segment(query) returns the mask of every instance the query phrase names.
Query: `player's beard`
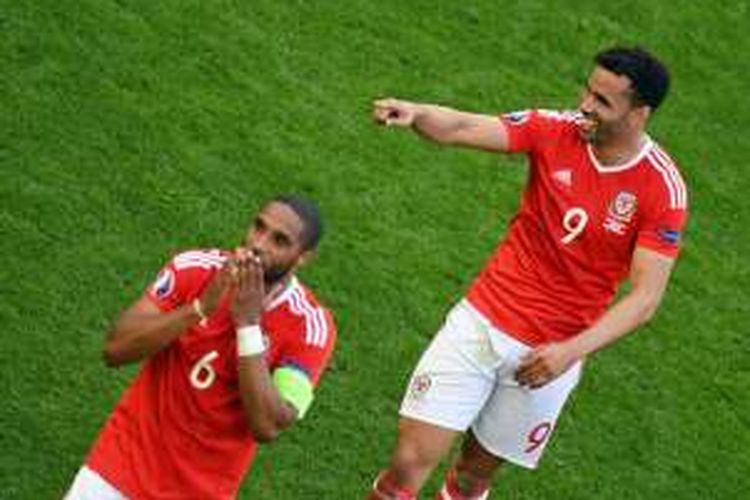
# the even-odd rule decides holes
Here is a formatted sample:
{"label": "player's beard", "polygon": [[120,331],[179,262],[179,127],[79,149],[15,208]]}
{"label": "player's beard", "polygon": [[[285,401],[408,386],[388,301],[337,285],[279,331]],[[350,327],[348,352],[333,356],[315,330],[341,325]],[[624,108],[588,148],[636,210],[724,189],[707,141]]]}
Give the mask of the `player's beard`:
{"label": "player's beard", "polygon": [[270,290],[275,285],[287,277],[293,269],[295,263],[281,264],[283,263],[272,265],[267,263],[267,262],[259,251],[251,248],[251,253],[259,257],[261,260],[263,271],[263,279],[266,290]]}
{"label": "player's beard", "polygon": [[288,276],[292,270],[293,266],[292,264],[288,265],[283,265],[279,264],[271,267],[264,267],[263,277],[266,288],[268,290]]}

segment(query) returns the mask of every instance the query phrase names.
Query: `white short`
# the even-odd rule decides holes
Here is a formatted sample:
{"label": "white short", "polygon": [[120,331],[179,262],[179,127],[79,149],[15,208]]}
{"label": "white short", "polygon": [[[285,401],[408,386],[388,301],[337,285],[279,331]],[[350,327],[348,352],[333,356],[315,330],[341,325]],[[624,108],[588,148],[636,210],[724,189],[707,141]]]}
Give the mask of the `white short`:
{"label": "white short", "polygon": [[401,406],[400,415],[442,427],[463,432],[471,426],[473,433],[484,448],[492,454],[528,468],[536,467],[566,400],[579,381],[582,363],[577,363],[555,380],[538,389],[522,388],[513,378],[522,356],[532,348],[497,329],[464,299],[452,309],[442,327],[422,356],[413,373]]}
{"label": "white short", "polygon": [[96,472],[84,465],[80,469],[75,477],[74,481],[63,500],[127,500],[127,497],[123,494]]}

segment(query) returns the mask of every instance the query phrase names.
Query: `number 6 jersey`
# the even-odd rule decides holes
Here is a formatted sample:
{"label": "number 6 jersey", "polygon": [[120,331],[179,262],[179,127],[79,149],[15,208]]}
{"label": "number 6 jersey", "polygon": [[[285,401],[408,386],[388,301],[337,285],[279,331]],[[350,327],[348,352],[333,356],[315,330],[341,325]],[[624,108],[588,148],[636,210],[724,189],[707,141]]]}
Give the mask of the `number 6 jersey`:
{"label": "number 6 jersey", "polygon": [[469,289],[467,299],[497,327],[529,345],[564,340],[584,330],[602,315],[613,298],[620,283],[627,277],[634,249],[638,245],[673,258],[677,256],[687,215],[687,190],[675,162],[650,138],[646,136],[640,152],[628,162],[613,166],[602,166],[594,156],[590,146],[580,135],[574,112],[539,111],[511,113],[500,117],[508,133],[510,152],[526,152],[530,161],[530,172],[519,210],[510,225],[507,235]]}
{"label": "number 6 jersey", "polygon": [[[137,377],[121,398],[89,454],[87,464],[130,498],[139,499],[223,499],[234,498],[254,455],[256,444],[247,425],[238,387],[236,336],[226,299],[207,320],[188,329],[168,346],[144,362]],[[337,334],[331,315],[295,277],[265,309],[260,320],[268,347],[265,357],[271,371],[282,366],[290,366],[304,372],[313,384],[317,383],[331,356]],[[164,268],[146,294],[161,310],[166,311],[191,303],[203,290],[222,265],[226,255],[218,250],[186,252],[178,255]]]}

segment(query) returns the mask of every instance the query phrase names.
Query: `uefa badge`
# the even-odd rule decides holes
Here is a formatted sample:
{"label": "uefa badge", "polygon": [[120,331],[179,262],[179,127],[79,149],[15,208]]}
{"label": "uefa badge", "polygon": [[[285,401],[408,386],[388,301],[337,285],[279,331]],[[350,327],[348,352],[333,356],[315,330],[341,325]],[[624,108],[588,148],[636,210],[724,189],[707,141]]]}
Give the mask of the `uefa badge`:
{"label": "uefa badge", "polygon": [[160,272],[152,286],[152,291],[158,298],[162,299],[170,295],[174,288],[174,273],[169,269],[165,269]]}
{"label": "uefa badge", "polygon": [[409,392],[411,399],[421,399],[427,392],[430,388],[432,384],[432,380],[428,374],[419,374],[414,377],[411,382]]}
{"label": "uefa badge", "polygon": [[514,112],[507,113],[503,115],[503,116],[507,122],[513,125],[520,125],[528,121],[530,114],[528,111],[516,111]]}

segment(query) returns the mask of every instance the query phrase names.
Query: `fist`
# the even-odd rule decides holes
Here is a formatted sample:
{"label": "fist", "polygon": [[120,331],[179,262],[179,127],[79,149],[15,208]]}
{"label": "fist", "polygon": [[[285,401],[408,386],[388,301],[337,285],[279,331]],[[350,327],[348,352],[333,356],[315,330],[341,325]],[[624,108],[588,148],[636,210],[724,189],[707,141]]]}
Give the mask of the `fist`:
{"label": "fist", "polygon": [[389,126],[393,125],[403,127],[411,127],[417,115],[418,104],[413,103],[390,98],[385,99],[377,100],[373,103],[373,117],[376,123],[383,125]]}

